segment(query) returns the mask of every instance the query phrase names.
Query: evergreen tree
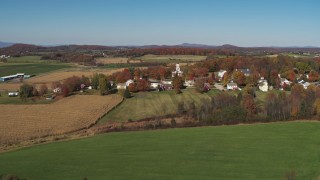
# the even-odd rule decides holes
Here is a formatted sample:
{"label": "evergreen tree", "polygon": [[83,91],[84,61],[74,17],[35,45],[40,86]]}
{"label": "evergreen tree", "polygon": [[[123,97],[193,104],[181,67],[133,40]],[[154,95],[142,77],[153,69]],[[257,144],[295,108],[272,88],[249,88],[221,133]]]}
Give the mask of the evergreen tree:
{"label": "evergreen tree", "polygon": [[101,77],[99,79],[99,87],[100,95],[104,95],[107,90],[107,82],[105,78]]}
{"label": "evergreen tree", "polygon": [[123,97],[126,98],[126,99],[131,97],[131,94],[127,86],[124,92]]}

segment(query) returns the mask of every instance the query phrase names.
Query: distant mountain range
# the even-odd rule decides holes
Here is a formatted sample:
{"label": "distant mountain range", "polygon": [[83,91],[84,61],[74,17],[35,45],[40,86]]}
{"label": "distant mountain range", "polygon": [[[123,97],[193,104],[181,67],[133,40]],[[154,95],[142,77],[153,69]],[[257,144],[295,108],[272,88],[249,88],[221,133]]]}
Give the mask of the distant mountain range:
{"label": "distant mountain range", "polygon": [[4,42],[0,42],[0,48],[7,47],[11,46],[12,45],[16,43]]}
{"label": "distant mountain range", "polygon": [[[185,43],[181,43],[183,44],[171,45],[120,45],[116,46],[98,45],[78,45],[74,44],[56,45],[36,45],[34,46],[51,47],[69,47],[67,46],[74,47],[84,47],[92,49],[95,48],[102,49],[113,47],[124,47],[143,48],[148,48],[167,47],[180,47],[199,48],[209,48],[207,49],[214,48],[232,49],[237,48],[320,48],[320,47],[314,46],[263,46],[249,47],[245,47],[237,46],[229,44],[219,45],[209,45],[203,44]],[[0,40],[0,48],[8,47],[13,45],[16,44],[22,44],[22,43],[2,42]],[[30,44],[25,44],[28,45],[32,45]]]}
{"label": "distant mountain range", "polygon": [[219,46],[212,45],[196,44],[185,43],[177,45],[157,45],[135,46],[115,46],[93,45],[67,45],[49,46],[15,43],[4,42],[0,42],[0,55],[8,55],[21,54],[30,52],[49,51],[79,51],[86,50],[84,51],[99,50],[103,51],[105,50],[128,49],[134,49],[138,48],[142,49],[167,48],[197,48],[204,49],[219,50],[237,52],[241,53],[246,52],[271,52],[275,53],[282,52],[303,52],[320,53],[320,47],[309,46],[305,46],[301,47],[297,46],[285,47],[275,47],[277,46],[269,47],[240,47],[228,44],[223,45]]}

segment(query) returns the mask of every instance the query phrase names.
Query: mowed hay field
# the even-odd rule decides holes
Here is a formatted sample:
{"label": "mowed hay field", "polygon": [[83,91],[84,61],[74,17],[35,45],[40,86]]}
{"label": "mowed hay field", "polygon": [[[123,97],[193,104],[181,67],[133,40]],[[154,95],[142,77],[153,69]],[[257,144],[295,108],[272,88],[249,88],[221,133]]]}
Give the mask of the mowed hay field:
{"label": "mowed hay field", "polygon": [[59,179],[78,180],[86,178],[90,180],[103,179],[128,180],[156,179],[161,180],[175,179],[180,180],[216,180],[263,179],[277,180],[288,179],[292,173],[292,179],[302,180],[311,179],[319,179],[320,171],[319,153],[320,149],[320,122],[285,122],[279,123],[225,126],[173,129],[149,131],[110,133],[83,139],[36,146],[16,151],[0,154],[0,174],[17,174],[21,179],[44,180],[54,180]]}
{"label": "mowed hay field", "polygon": [[94,123],[102,116],[111,109],[122,101],[122,97],[115,95],[102,96],[86,95],[75,95],[60,100],[51,104],[21,105],[0,105],[1,112],[0,115],[0,144],[2,143],[15,142],[48,135],[60,134],[76,130],[87,127]]}
{"label": "mowed hay field", "polygon": [[194,102],[197,106],[202,99],[209,98],[221,92],[218,90],[212,90],[207,93],[202,93],[204,94],[199,93],[194,89],[184,89],[181,94],[177,94],[173,91],[151,92],[142,92],[133,94],[134,97],[127,99],[122,103],[115,109],[102,118],[98,123],[103,123],[107,121],[119,121],[121,122],[131,120],[136,120],[158,116],[161,116],[169,114],[173,114],[177,112],[177,104],[180,102],[186,102],[184,103]]}
{"label": "mowed hay field", "polygon": [[106,57],[102,58],[97,58],[96,61],[97,63],[108,64],[122,63],[126,63],[128,62],[128,58],[124,57]]}

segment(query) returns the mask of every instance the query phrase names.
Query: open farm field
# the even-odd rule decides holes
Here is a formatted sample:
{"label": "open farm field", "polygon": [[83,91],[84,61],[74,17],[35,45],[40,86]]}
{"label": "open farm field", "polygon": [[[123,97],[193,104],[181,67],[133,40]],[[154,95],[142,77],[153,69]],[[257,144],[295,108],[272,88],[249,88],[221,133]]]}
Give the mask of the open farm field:
{"label": "open farm field", "polygon": [[155,62],[170,63],[195,62],[204,60],[208,57],[207,56],[203,56],[189,55],[155,55],[149,54],[151,55],[143,55],[145,56],[135,58],[135,59],[140,60],[147,62]]}
{"label": "open farm field", "polygon": [[[50,89],[52,81],[53,82],[61,81],[63,80],[73,76],[81,76],[83,75],[89,77],[93,75],[95,73],[102,73],[108,75],[109,75],[115,72],[123,70],[124,69],[100,69],[84,70],[78,69],[74,70],[70,69],[71,70],[58,71],[42,74],[38,76],[33,77],[29,79],[25,79],[24,82],[30,84],[46,84]],[[10,82],[8,83],[0,83],[0,90],[18,90],[19,88],[22,84],[21,82]]]}
{"label": "open farm field", "polygon": [[51,104],[20,105],[0,105],[1,112],[0,115],[0,143],[18,142],[24,140],[50,135],[60,134],[81,129],[89,126],[96,122],[97,120],[112,108],[122,101],[122,97],[115,95],[102,96],[86,95],[75,95],[60,100]]}
{"label": "open farm field", "polygon": [[203,98],[208,98],[220,92],[219,90],[212,90],[207,93],[202,93],[204,94],[199,93],[194,89],[185,89],[182,94],[177,94],[173,91],[151,92],[142,92],[133,94],[134,97],[127,99],[120,105],[115,109],[109,113],[98,122],[101,123],[112,120],[113,121],[120,121],[136,120],[158,116],[176,113],[177,109],[177,104],[180,102],[194,102],[197,106]]}
{"label": "open farm field", "polygon": [[111,58],[107,57],[103,57],[105,58],[97,58],[96,61],[97,63],[108,64],[122,63],[126,63],[128,62],[128,58],[122,57],[109,57]]}
{"label": "open farm field", "polygon": [[37,63],[19,63],[15,64],[7,63],[3,63],[5,64],[0,64],[0,77],[5,76],[12,75],[18,73],[24,73],[30,75],[37,75],[43,73],[45,73],[71,67],[67,64],[57,64]]}
{"label": "open farm field", "polygon": [[319,150],[320,146],[320,122],[285,122],[280,123],[207,127],[159,130],[151,131],[111,133],[78,140],[46,144],[0,154],[0,174],[15,174],[24,179],[40,180],[63,179],[77,180],[86,178],[91,179],[140,179],[179,179],[183,180],[206,179],[228,179],[232,180],[245,179],[318,179],[320,174]]}

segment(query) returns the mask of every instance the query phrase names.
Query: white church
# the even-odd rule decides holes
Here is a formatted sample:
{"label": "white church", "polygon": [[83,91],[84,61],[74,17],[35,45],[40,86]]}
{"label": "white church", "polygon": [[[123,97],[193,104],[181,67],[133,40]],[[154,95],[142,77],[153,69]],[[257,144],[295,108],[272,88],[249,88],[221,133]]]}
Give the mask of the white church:
{"label": "white church", "polygon": [[180,77],[182,77],[183,72],[180,70],[180,65],[178,64],[176,64],[176,70],[174,71],[172,71],[172,77],[175,77],[176,75]]}

